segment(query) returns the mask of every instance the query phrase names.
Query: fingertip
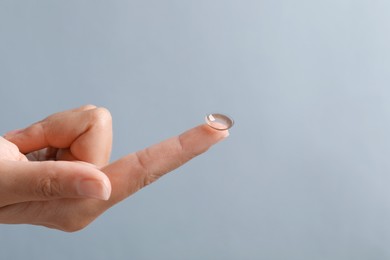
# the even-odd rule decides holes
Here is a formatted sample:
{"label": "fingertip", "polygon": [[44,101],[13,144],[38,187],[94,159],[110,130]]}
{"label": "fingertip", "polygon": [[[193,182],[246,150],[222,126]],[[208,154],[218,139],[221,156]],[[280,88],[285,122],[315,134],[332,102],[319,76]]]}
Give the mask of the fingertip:
{"label": "fingertip", "polygon": [[96,173],[90,173],[89,175],[81,177],[80,179],[76,180],[76,188],[78,195],[82,197],[103,200],[108,200],[110,197],[112,189],[110,180],[104,173],[96,169]]}
{"label": "fingertip", "polygon": [[218,130],[209,126],[210,125],[204,124],[199,127],[201,127],[204,132],[205,130],[206,135],[212,138],[213,141],[214,139],[216,143],[223,140],[229,136],[230,134],[229,130]]}
{"label": "fingertip", "polygon": [[198,155],[206,151],[211,147],[216,144],[228,137],[229,133],[227,130],[220,131],[212,128],[205,124],[202,124],[185,132],[179,136],[179,138],[182,148],[182,150],[191,154]]}
{"label": "fingertip", "polygon": [[230,136],[230,132],[227,130],[225,131],[224,131],[223,135],[223,139],[221,140],[224,140]]}
{"label": "fingertip", "polygon": [[111,186],[108,182],[90,179],[85,179],[80,181],[77,185],[77,190],[78,194],[82,197],[97,199],[102,200],[107,200],[110,198],[111,190]]}
{"label": "fingertip", "polygon": [[221,133],[222,139],[224,139],[228,137],[229,137],[230,133],[229,130],[224,130],[222,131],[218,131]]}

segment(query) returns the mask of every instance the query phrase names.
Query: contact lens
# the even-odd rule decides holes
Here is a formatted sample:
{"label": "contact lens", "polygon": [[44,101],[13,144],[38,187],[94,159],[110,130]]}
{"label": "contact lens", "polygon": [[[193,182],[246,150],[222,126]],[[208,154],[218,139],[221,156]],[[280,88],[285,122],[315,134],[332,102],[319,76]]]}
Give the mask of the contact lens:
{"label": "contact lens", "polygon": [[232,127],[234,123],[234,122],[231,118],[226,115],[217,113],[212,113],[214,114],[208,114],[205,118],[206,123],[212,128],[218,130],[226,130]]}

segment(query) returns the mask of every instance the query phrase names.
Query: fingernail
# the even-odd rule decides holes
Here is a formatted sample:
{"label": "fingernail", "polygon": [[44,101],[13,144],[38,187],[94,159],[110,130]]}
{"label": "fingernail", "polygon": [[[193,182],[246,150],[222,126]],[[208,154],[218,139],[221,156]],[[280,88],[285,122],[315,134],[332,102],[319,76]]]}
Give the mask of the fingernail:
{"label": "fingernail", "polygon": [[82,181],[78,183],[77,189],[79,195],[84,196],[89,198],[93,198],[103,200],[108,200],[110,196],[111,190],[109,185],[103,181],[91,180],[82,180]]}
{"label": "fingernail", "polygon": [[5,137],[18,134],[22,132],[24,129],[15,129],[17,130],[13,130],[8,132],[3,135],[3,137]]}
{"label": "fingernail", "polygon": [[[216,141],[217,142],[223,141],[224,140],[228,137],[229,137],[230,134],[228,130],[223,130],[225,131],[218,131],[219,137]],[[218,130],[213,130],[216,131]]]}
{"label": "fingernail", "polygon": [[231,133],[227,130],[225,130],[224,133],[223,139],[227,138],[230,134]]}

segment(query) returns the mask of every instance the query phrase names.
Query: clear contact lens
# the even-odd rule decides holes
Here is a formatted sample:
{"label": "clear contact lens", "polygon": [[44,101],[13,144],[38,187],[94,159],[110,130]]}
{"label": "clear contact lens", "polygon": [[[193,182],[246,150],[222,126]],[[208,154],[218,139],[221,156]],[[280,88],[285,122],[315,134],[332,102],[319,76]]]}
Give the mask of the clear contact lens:
{"label": "clear contact lens", "polygon": [[214,114],[208,114],[205,118],[206,123],[211,127],[214,129],[219,130],[226,130],[230,128],[234,125],[234,121],[229,117],[227,115],[216,113],[212,113]]}

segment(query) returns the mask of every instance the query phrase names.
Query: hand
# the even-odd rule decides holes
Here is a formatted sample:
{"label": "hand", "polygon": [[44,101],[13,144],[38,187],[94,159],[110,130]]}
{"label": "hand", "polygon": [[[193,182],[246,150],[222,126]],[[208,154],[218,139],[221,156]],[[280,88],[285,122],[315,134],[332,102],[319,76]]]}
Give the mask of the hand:
{"label": "hand", "polygon": [[[122,200],[198,155],[204,152],[214,144],[228,136],[228,131],[216,131],[205,125],[200,125],[182,134],[140,151],[128,155],[108,165],[111,150],[112,134],[110,113],[105,109],[92,106],[85,106],[80,108],[55,114],[25,129],[8,133],[4,138],[0,138],[0,223],[17,224],[35,224],[70,232],[79,230],[85,227],[106,210]],[[30,158],[36,158],[43,161],[34,162],[28,160],[25,154]]]}

